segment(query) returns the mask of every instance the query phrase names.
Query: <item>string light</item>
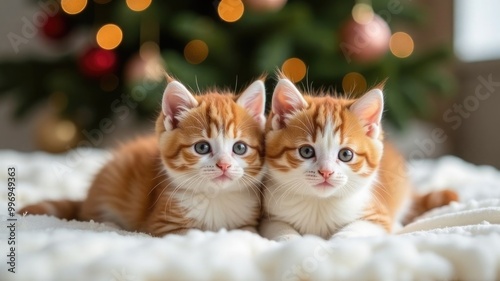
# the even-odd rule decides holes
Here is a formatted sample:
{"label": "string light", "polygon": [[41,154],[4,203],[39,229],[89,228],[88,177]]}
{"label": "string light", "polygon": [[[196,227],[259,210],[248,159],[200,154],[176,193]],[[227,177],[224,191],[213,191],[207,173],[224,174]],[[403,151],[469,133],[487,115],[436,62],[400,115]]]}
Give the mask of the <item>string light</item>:
{"label": "string light", "polygon": [[111,50],[115,48],[121,43],[123,36],[123,34],[121,30],[117,25],[113,24],[106,24],[99,29],[97,33],[96,38],[97,43],[102,49]]}
{"label": "string light", "polygon": [[293,83],[298,82],[304,78],[306,73],[306,66],[304,62],[301,59],[297,58],[290,58],[285,61],[282,66],[282,71],[286,77],[288,77]]}
{"label": "string light", "polygon": [[410,35],[404,32],[396,32],[391,36],[390,41],[390,49],[393,55],[399,58],[404,58],[408,57],[413,53],[414,49],[414,44],[413,40]]}
{"label": "string light", "polygon": [[350,72],[343,77],[342,84],[343,89],[344,93],[350,94],[353,93],[359,94],[365,92],[367,88],[367,84],[366,80],[362,74],[355,72]]}
{"label": "string light", "polygon": [[207,58],[208,54],[208,47],[206,43],[204,41],[196,39],[191,41],[185,46],[184,51],[184,55],[187,61],[192,64],[198,64],[202,62]]}
{"label": "string light", "polygon": [[355,4],[352,10],[352,16],[354,20],[355,21],[360,24],[366,24],[373,20],[374,14],[373,10],[371,6],[372,5],[370,5],[363,3],[357,3],[359,4]]}
{"label": "string light", "polygon": [[129,8],[133,11],[138,12],[142,11],[148,8],[150,5],[152,1],[153,0],[126,0],[126,3]]}
{"label": "string light", "polygon": [[87,4],[87,0],[61,0],[61,3],[60,3],[62,10],[68,14],[73,15],[80,13],[85,8]]}
{"label": "string light", "polygon": [[221,19],[227,22],[234,22],[240,19],[242,16],[244,12],[244,5],[242,1],[240,0],[221,0],[218,6],[218,14]]}

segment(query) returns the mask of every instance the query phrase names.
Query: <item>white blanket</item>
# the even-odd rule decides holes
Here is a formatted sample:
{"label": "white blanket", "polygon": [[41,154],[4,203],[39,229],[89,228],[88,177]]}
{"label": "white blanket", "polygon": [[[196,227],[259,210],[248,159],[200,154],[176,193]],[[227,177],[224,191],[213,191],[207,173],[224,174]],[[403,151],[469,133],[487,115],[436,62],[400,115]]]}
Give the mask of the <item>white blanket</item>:
{"label": "white blanket", "polygon": [[450,280],[500,280],[500,172],[490,167],[475,166],[453,157],[446,157],[436,160],[413,161],[410,165],[410,175],[420,191],[443,188],[453,188],[460,194],[461,202],[430,211],[415,222],[402,229],[398,235],[327,241],[311,236],[286,243],[277,243],[248,232],[222,230],[216,233],[192,231],[185,236],[172,235],[156,239],[145,234],[122,231],[111,225],[92,222],[67,221],[45,216],[16,217],[15,226],[15,273],[9,272],[10,247],[8,238],[11,234],[8,219],[7,168],[13,166],[16,170],[16,208],[47,198],[83,198],[92,176],[110,155],[99,150],[83,150],[57,156],[40,153],[25,154],[9,151],[0,151],[0,219],[6,226],[0,227],[0,280],[125,280],[129,281],[152,280]]}

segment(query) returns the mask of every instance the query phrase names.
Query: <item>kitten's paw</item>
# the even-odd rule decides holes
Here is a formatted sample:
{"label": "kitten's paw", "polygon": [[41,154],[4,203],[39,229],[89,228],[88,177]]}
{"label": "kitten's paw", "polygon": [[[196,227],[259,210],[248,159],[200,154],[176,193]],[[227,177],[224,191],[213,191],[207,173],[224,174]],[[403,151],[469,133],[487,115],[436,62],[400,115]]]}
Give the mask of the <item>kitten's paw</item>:
{"label": "kitten's paw", "polygon": [[427,208],[429,210],[450,204],[452,202],[457,202],[459,201],[459,197],[457,192],[453,190],[449,189],[445,189],[441,190],[435,191],[429,193],[423,198],[425,201],[425,205]]}
{"label": "kitten's paw", "polygon": [[332,239],[354,238],[368,237],[379,236],[383,236],[388,234],[386,230],[382,226],[366,221],[356,221],[350,224],[349,224],[332,236]]}
{"label": "kitten's paw", "polygon": [[301,237],[300,235],[296,234],[287,234],[285,235],[281,235],[273,238],[272,240],[279,242],[285,242],[294,240]]}

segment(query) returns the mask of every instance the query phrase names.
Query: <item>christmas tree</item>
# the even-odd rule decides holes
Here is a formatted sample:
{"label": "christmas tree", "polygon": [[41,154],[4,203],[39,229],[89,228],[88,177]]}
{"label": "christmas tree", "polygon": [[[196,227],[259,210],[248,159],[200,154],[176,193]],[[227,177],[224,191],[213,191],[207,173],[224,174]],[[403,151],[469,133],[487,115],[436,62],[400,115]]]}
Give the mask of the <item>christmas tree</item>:
{"label": "christmas tree", "polygon": [[[232,0],[212,1],[188,0],[181,1],[117,0],[38,0],[32,2],[40,7],[40,11],[25,22],[26,34],[9,33],[7,37],[16,51],[22,52],[23,45],[33,33],[43,38],[58,56],[54,58],[30,57],[22,61],[0,62],[0,95],[12,94],[17,100],[16,116],[23,116],[39,102],[49,100],[58,117],[74,134],[71,139],[81,137],[80,132],[101,126],[113,118],[119,118],[133,111],[139,116],[149,118],[157,113],[159,101],[164,85],[163,68],[194,91],[216,85],[238,90],[263,73],[274,74],[279,68],[292,80],[305,88],[329,88],[356,96],[388,78],[385,85],[386,101],[386,119],[401,129],[410,118],[424,115],[430,111],[432,96],[450,94],[454,82],[441,67],[450,54],[446,47],[424,53],[414,50],[412,36],[397,26],[414,26],[422,22],[424,11],[410,1],[384,0],[360,1],[281,0]],[[276,81],[269,78],[266,84],[269,96]]]}

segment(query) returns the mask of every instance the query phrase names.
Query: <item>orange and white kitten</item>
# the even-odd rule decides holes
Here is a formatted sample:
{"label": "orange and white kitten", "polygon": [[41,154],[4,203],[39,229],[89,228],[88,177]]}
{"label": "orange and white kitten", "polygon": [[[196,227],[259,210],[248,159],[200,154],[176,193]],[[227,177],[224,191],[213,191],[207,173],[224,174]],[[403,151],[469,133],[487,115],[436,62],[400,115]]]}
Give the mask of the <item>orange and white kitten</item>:
{"label": "orange and white kitten", "polygon": [[[264,237],[276,240],[287,240],[307,234],[316,235],[326,239],[336,237],[369,236],[390,233],[394,225],[401,220],[409,208],[412,192],[405,172],[403,159],[392,146],[383,140],[381,121],[384,104],[382,90],[377,88],[371,90],[359,99],[335,98],[323,92],[320,96],[303,95],[288,79],[279,79],[272,98],[272,109],[266,125],[266,164],[268,168],[263,200],[264,215],[259,230]],[[416,205],[425,203],[432,207],[440,206],[456,199],[456,194],[447,190],[428,196],[416,197]]]}
{"label": "orange and white kitten", "polygon": [[114,157],[96,175],[86,198],[83,202],[65,200],[44,202],[23,208],[19,213],[54,215],[61,218],[112,222],[127,230],[144,232],[157,236],[173,233],[181,234],[191,229],[216,231],[220,229],[246,229],[255,231],[260,214],[260,192],[264,156],[265,90],[263,82],[259,80],[254,82],[240,96],[216,90],[194,96],[180,82],[170,79],[163,95],[161,112],[156,123],[156,134],[127,143],[114,152]]}

